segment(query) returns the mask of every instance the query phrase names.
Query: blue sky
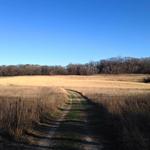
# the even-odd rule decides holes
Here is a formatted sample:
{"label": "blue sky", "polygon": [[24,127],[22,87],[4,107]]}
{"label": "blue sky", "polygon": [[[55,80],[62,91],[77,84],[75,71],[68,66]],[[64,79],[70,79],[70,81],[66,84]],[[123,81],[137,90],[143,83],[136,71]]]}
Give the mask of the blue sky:
{"label": "blue sky", "polygon": [[29,64],[65,65],[69,63],[84,63],[93,60],[99,60],[104,58],[108,58],[116,56],[146,57],[150,56],[150,0],[0,0],[0,64],[22,64],[31,63]]}

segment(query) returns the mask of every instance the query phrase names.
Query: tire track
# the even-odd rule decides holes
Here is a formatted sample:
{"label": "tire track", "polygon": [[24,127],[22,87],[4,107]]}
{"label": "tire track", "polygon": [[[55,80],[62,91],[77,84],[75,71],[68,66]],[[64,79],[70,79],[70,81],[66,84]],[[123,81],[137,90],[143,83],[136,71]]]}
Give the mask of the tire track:
{"label": "tire track", "polygon": [[[61,122],[62,122],[69,112],[71,107],[71,105],[70,106],[69,104],[67,108],[64,108],[68,111],[64,111],[64,112],[58,120],[57,118],[57,122],[56,120],[55,124],[51,130],[50,128],[50,130],[47,135],[48,135],[46,139],[41,139],[37,144],[38,146],[43,147],[52,147],[53,143],[51,139],[53,138],[56,132],[60,126]],[[45,150],[45,148],[40,148],[37,150]],[[71,103],[71,98],[70,101]]]}

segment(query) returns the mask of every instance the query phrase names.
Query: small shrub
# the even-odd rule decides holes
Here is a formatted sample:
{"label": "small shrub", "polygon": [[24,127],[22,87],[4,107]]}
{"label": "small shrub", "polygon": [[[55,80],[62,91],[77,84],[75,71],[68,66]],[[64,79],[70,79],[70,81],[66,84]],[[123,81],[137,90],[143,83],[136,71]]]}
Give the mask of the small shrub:
{"label": "small shrub", "polygon": [[150,77],[146,77],[145,79],[144,77],[144,83],[150,83]]}

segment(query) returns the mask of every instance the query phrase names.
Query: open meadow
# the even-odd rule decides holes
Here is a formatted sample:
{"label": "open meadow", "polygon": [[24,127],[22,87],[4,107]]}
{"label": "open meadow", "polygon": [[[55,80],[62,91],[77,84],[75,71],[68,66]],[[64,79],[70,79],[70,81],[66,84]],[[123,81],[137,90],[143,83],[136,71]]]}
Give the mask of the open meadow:
{"label": "open meadow", "polygon": [[83,94],[95,107],[93,111],[96,117],[93,123],[95,126],[94,130],[100,135],[104,142],[104,146],[108,141],[111,146],[110,150],[111,149],[117,150],[134,150],[132,149],[141,150],[146,150],[150,149],[150,123],[150,84],[142,82],[147,75],[97,75],[93,76],[29,76],[7,77],[1,77],[0,80],[0,134],[4,138],[8,138],[19,140],[25,140],[24,134],[32,130],[34,124],[40,122],[45,117],[55,118],[59,117],[60,112],[59,112],[58,108],[62,107],[66,103],[69,96],[67,90],[74,90],[79,92]]}
{"label": "open meadow", "polygon": [[148,76],[146,75],[133,75],[135,74],[127,75],[111,75],[103,74],[105,75],[81,76],[67,75],[45,76],[28,76],[8,77],[1,77],[0,80],[0,86],[16,87],[17,86],[39,86],[54,87],[71,88],[76,89],[74,88],[79,88],[83,89],[84,88],[88,89],[92,88],[93,90],[98,89],[102,89],[100,90],[107,89],[123,89],[127,90],[129,89],[142,91],[142,90],[146,91],[150,89],[150,88],[149,84],[147,84],[143,83],[143,79]]}
{"label": "open meadow", "polygon": [[0,101],[0,150],[150,150],[150,0],[0,0]]}

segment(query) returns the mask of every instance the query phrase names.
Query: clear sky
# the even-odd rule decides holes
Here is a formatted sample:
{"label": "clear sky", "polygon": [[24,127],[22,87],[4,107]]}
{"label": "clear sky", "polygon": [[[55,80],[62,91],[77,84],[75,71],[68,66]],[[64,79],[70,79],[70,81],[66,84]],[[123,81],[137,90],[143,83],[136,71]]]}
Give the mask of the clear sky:
{"label": "clear sky", "polygon": [[32,64],[63,65],[70,63],[84,63],[93,60],[99,60],[104,58],[108,58],[116,56],[146,57],[150,56],[150,0],[0,0],[0,64],[24,64],[28,63]]}

